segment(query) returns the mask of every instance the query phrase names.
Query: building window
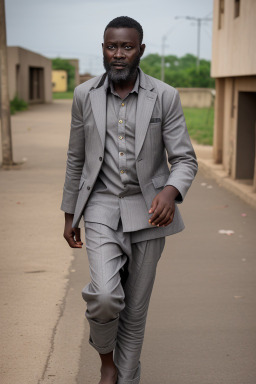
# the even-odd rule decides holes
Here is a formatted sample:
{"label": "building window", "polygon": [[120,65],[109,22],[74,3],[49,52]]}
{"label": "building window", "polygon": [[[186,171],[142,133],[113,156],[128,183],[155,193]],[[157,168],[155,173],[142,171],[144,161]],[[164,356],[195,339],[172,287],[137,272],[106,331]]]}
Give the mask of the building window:
{"label": "building window", "polygon": [[218,27],[219,29],[223,28],[224,20],[224,0],[219,0],[219,20]]}
{"label": "building window", "polygon": [[236,18],[240,16],[240,0],[234,0],[234,18]]}

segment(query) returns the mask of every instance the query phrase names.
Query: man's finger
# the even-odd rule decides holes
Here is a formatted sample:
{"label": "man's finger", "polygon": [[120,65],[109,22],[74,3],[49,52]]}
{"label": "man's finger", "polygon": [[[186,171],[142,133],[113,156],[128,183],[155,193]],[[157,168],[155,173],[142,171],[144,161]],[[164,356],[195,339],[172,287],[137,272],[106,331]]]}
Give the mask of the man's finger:
{"label": "man's finger", "polygon": [[70,247],[73,248],[82,248],[82,243],[77,243],[73,238],[69,238],[67,241]]}
{"label": "man's finger", "polygon": [[76,228],[74,229],[75,237],[75,242],[78,244],[83,245],[82,240],[81,242],[80,232],[80,228]]}
{"label": "man's finger", "polygon": [[153,214],[149,220],[150,223],[153,224],[155,223],[155,221],[160,214],[161,214],[162,210],[158,205],[156,209],[155,209]]}
{"label": "man's finger", "polygon": [[74,238],[75,232],[70,233],[68,234],[64,232],[64,237],[68,243],[71,248],[82,248],[82,244],[80,240],[80,243],[76,242]]}
{"label": "man's finger", "polygon": [[171,224],[172,222],[173,221],[169,219],[163,226],[164,227],[165,227]]}
{"label": "man's finger", "polygon": [[170,219],[170,217],[172,212],[170,208],[165,212],[165,216],[162,218],[163,219],[156,224],[159,226],[164,226]]}
{"label": "man's finger", "polygon": [[171,214],[170,219],[169,217],[168,221],[162,226],[165,227],[171,224],[173,220],[174,216],[174,212],[175,214],[174,210]]}
{"label": "man's finger", "polygon": [[149,213],[153,213],[154,212],[156,208],[158,203],[156,198],[154,198],[152,202],[151,209],[150,207]]}
{"label": "man's finger", "polygon": [[151,218],[152,223],[155,225],[159,225],[162,221],[166,219],[166,215],[168,214],[168,209],[169,211],[168,207],[164,207],[156,216],[155,218]]}

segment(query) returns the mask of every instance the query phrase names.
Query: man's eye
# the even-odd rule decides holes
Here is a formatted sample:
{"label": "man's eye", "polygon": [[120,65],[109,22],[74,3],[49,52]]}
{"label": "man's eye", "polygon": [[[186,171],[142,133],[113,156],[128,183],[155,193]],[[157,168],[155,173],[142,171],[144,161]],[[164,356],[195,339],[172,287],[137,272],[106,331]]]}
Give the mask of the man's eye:
{"label": "man's eye", "polygon": [[108,49],[114,49],[114,46],[112,45],[107,46]]}
{"label": "man's eye", "polygon": [[128,49],[128,50],[132,48],[132,47],[128,45],[124,47],[126,48],[124,49]]}

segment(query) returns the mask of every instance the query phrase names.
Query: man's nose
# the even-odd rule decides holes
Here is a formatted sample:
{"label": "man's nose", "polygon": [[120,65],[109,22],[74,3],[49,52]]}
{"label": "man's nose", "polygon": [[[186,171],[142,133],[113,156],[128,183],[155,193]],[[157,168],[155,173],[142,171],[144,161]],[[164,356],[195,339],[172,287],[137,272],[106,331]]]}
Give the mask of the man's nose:
{"label": "man's nose", "polygon": [[115,57],[117,58],[121,58],[125,57],[124,50],[123,52],[122,48],[117,48],[115,52]]}

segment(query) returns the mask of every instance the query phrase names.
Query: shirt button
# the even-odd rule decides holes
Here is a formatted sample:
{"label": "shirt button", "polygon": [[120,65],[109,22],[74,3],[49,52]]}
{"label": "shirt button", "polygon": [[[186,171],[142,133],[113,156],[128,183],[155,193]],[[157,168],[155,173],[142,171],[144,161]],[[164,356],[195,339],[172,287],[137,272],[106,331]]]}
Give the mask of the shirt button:
{"label": "shirt button", "polygon": [[99,157],[99,161],[102,161],[104,159],[101,157]]}
{"label": "shirt button", "polygon": [[125,106],[124,102],[123,104],[122,102],[121,106]]}
{"label": "shirt button", "polygon": [[123,138],[123,136],[119,136],[119,139],[122,140]]}
{"label": "shirt button", "polygon": [[125,173],[125,170],[121,170],[120,173],[123,174]]}
{"label": "shirt button", "polygon": [[90,190],[90,186],[87,186],[87,190]]}
{"label": "shirt button", "polygon": [[120,152],[120,156],[123,156],[125,154],[122,152]]}
{"label": "shirt button", "polygon": [[123,122],[123,120],[119,120],[119,123],[122,124]]}

